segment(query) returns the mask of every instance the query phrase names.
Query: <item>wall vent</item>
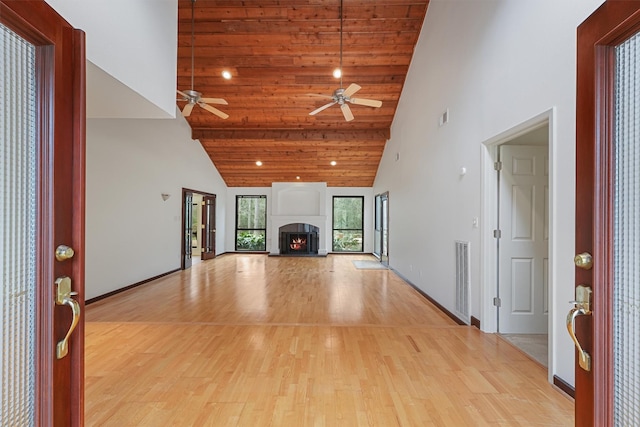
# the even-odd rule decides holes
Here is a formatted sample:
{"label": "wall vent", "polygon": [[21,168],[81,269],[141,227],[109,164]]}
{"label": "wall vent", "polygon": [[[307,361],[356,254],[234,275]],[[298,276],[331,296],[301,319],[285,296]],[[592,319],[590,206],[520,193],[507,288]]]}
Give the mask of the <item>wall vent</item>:
{"label": "wall vent", "polygon": [[470,283],[469,272],[470,268],[469,247],[470,243],[463,241],[456,241],[455,246],[456,250],[455,254],[456,258],[456,284],[455,288],[456,292],[456,314],[464,321],[468,324],[470,324]]}

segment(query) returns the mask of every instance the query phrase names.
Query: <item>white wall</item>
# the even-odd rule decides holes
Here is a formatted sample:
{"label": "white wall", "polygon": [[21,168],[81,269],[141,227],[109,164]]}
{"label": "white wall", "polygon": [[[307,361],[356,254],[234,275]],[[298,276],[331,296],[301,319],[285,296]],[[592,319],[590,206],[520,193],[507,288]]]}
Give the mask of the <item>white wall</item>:
{"label": "white wall", "polygon": [[[164,120],[90,119],[87,124],[86,235],[86,298],[93,298],[180,267],[182,227],[182,187],[217,194],[216,220],[219,225],[215,249],[219,253],[225,252],[226,186],[199,142],[190,139],[191,131],[183,116],[179,115],[176,119]],[[161,193],[171,194],[167,202],[161,199]]]}
{"label": "white wall", "polygon": [[[547,111],[554,110],[553,128],[555,179],[551,197],[555,260],[551,277],[553,307],[551,375],[556,374],[566,381],[573,383],[573,348],[563,323],[573,291],[575,152],[575,84],[576,28],[603,0],[431,0],[414,56],[374,186],[374,193],[389,191],[390,215],[390,265],[448,309],[454,312],[454,239],[471,241],[472,315],[485,321],[484,328],[495,316],[495,312],[483,312],[484,302],[480,300],[481,282],[480,248],[482,227],[473,228],[473,218],[479,216],[481,223],[492,219],[481,217],[481,167],[485,153],[484,142]],[[447,108],[450,113],[450,122],[440,128],[438,119]],[[466,168],[466,175],[459,174],[462,167]]]}
{"label": "white wall", "polygon": [[[318,203],[324,207],[324,212],[314,212],[314,217],[321,216],[326,216],[326,225],[330,229],[332,223],[332,199],[334,195],[357,196],[364,196],[364,231],[364,253],[371,253],[373,249],[373,216],[374,212],[373,205],[373,193],[371,188],[363,187],[327,187],[323,193],[325,198],[324,203]],[[227,201],[226,245],[227,251],[233,251],[235,247],[235,204],[237,195],[266,195],[268,216],[267,223],[267,235],[266,248],[270,250],[278,245],[279,236],[274,236],[271,215],[274,202],[272,196],[275,190],[270,187],[229,187]],[[308,212],[298,215],[299,206],[291,206],[289,211],[286,206],[279,206],[277,214],[283,216],[291,217],[291,222],[303,222]],[[332,245],[331,234],[329,230],[320,246],[330,252]],[[277,183],[275,189],[281,189],[287,184]],[[300,188],[300,183],[291,183],[292,188]],[[309,188],[315,188],[318,183],[308,183]],[[295,221],[296,214],[301,220]],[[289,202],[295,204],[293,200]]]}
{"label": "white wall", "polygon": [[72,25],[86,32],[86,36],[87,74],[87,117],[102,118],[175,118],[177,55],[177,0],[45,0]]}

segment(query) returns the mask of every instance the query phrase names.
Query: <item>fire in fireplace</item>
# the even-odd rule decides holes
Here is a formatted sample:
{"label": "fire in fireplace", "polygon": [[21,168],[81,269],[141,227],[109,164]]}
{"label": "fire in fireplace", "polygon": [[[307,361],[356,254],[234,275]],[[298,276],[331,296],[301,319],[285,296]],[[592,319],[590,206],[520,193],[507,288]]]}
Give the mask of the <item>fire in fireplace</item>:
{"label": "fire in fireplace", "polygon": [[297,251],[304,250],[302,251],[306,250],[307,244],[307,239],[305,238],[299,237],[297,238],[291,237],[291,243],[289,244],[290,250]]}
{"label": "fire in fireplace", "polygon": [[318,245],[319,241],[318,236],[319,229],[316,227],[309,224],[289,224],[280,228],[280,254],[297,255],[314,255],[318,254]]}

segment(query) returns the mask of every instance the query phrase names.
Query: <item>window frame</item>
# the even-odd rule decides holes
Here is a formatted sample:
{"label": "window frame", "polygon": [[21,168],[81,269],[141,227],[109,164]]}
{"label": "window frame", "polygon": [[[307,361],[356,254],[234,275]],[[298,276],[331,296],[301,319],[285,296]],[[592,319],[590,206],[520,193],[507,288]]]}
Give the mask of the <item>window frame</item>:
{"label": "window frame", "polygon": [[[332,227],[331,232],[332,252],[343,253],[364,253],[364,242],[365,240],[364,225],[365,217],[364,219],[365,207],[365,196],[361,195],[334,195],[332,199]],[[335,213],[336,199],[360,199],[361,203],[361,224],[360,228],[354,229],[350,229],[336,228]],[[360,250],[356,251],[346,250],[340,250],[336,249],[334,236],[336,231],[359,232],[361,233],[362,239],[360,245]]]}
{"label": "window frame", "polygon": [[[235,218],[235,236],[234,240],[235,244],[235,251],[238,252],[256,252],[254,251],[265,252],[267,249],[266,245],[267,243],[267,195],[236,195]],[[239,228],[239,203],[241,199],[252,199],[264,199],[264,228]],[[264,249],[238,249],[238,233],[242,231],[263,231],[264,235]]]}

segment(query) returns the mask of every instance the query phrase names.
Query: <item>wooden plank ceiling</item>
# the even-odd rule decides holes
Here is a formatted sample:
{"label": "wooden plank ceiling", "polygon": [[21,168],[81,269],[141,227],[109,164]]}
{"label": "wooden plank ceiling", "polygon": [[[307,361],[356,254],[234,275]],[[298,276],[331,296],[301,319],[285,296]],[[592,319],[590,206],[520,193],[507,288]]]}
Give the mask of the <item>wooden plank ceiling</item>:
{"label": "wooden plank ceiling", "polygon": [[[270,186],[274,182],[326,182],[328,186],[372,186],[413,53],[428,6],[428,0],[343,0],[343,89],[355,82],[362,87],[356,97],[383,101],[380,108],[349,104],[355,120],[346,122],[339,107],[335,105],[313,116],[308,113],[332,100],[306,95],[310,93],[330,95],[340,87],[340,80],[333,77],[331,72],[340,65],[340,0],[197,0],[194,4],[194,89],[205,97],[226,99],[229,105],[213,105],[230,116],[225,120],[196,106],[188,119],[195,139],[199,139],[226,183],[229,187]],[[179,0],[177,89],[191,89],[191,0]],[[223,70],[231,71],[232,78],[226,81],[221,75]],[[181,109],[186,102],[177,102]]]}

